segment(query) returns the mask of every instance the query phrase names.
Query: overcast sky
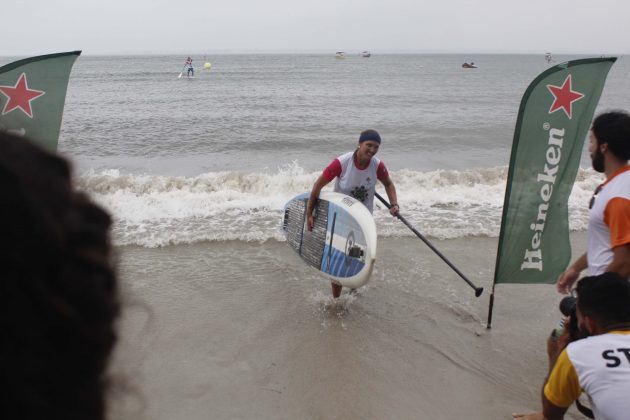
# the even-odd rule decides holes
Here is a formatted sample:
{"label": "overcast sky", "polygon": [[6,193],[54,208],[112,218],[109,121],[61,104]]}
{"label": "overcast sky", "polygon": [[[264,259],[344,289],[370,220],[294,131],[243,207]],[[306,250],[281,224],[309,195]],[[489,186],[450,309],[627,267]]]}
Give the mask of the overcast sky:
{"label": "overcast sky", "polygon": [[332,52],[340,50],[351,52],[366,50],[378,53],[393,52],[476,52],[523,53],[622,54],[630,52],[630,0],[622,0],[386,0],[33,0],[4,0],[2,6],[0,56],[25,56],[72,50],[83,50],[83,55],[157,53],[206,54],[243,51]]}

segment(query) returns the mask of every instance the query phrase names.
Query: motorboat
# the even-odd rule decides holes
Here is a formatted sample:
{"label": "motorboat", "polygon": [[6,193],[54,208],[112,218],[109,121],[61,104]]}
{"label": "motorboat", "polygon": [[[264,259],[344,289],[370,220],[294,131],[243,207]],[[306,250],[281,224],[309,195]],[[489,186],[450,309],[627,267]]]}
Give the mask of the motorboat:
{"label": "motorboat", "polygon": [[545,61],[549,64],[551,64],[552,60],[552,54],[549,52],[548,51],[545,55]]}
{"label": "motorboat", "polygon": [[471,62],[469,63],[466,62],[462,64],[462,68],[476,68],[478,67],[474,65],[474,62]]}
{"label": "motorboat", "polygon": [[366,57],[367,58],[371,57],[371,53],[368,51],[363,51],[361,54],[362,57]]}
{"label": "motorboat", "polygon": [[335,57],[339,59],[347,58],[346,57],[346,56],[345,52],[339,51],[337,53],[336,51]]}

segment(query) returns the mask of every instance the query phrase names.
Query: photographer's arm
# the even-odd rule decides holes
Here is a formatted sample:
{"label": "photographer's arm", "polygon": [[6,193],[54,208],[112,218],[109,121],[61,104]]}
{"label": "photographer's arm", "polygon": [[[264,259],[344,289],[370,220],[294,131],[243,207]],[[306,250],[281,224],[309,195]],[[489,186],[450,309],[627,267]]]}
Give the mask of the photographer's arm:
{"label": "photographer's arm", "polygon": [[513,413],[512,415],[514,419],[525,420],[548,420],[563,419],[564,414],[568,409],[560,407],[549,401],[545,394],[545,387],[546,387],[559,355],[569,342],[568,321],[565,325],[565,331],[558,339],[550,337],[547,342],[547,352],[549,360],[549,373],[543,382],[543,386],[541,393],[543,411],[535,413]]}
{"label": "photographer's arm", "polygon": [[564,329],[560,336],[556,338],[551,336],[547,340],[547,352],[549,364],[549,374],[545,380],[545,384],[553,369],[560,354],[566,347],[571,340],[570,329],[570,324],[571,322],[570,317],[565,318]]}
{"label": "photographer's arm", "polygon": [[512,415],[514,419],[525,420],[560,420],[564,419],[564,415],[568,409],[566,408],[557,407],[553,404],[547,400],[543,396],[543,412],[531,413],[513,413]]}
{"label": "photographer's arm", "polygon": [[[560,348],[554,353],[549,354],[551,369],[542,391],[542,400],[544,417],[549,420],[563,419],[564,415],[567,410],[580,395],[582,391],[576,371],[568,356],[566,349]],[[560,346],[568,344],[568,334],[565,332],[558,341]]]}
{"label": "photographer's arm", "polygon": [[543,393],[543,412],[531,413],[513,413],[512,415],[514,419],[525,420],[562,420],[568,408],[563,408],[556,406],[548,400],[546,398]]}
{"label": "photographer's arm", "polygon": [[564,408],[556,406],[543,396],[543,415],[545,420],[560,420],[564,419],[564,415],[569,408]]}

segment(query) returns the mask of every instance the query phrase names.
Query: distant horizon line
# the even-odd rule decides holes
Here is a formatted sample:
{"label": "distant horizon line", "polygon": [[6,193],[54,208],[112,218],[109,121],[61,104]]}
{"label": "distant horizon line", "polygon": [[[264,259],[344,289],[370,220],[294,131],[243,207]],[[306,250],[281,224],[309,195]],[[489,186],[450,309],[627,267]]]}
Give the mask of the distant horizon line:
{"label": "distant horizon line", "polygon": [[[314,50],[268,49],[269,50],[225,49],[217,49],[210,52],[152,52],[148,51],[140,52],[90,52],[82,49],[82,56],[159,56],[163,55],[172,56],[176,55],[189,56],[232,55],[253,54],[257,55],[270,54],[283,54],[304,55],[308,54],[323,55],[333,55],[337,52],[343,52],[348,55],[360,55],[363,51],[368,51],[372,54],[383,55],[454,55],[543,55],[549,53],[562,56],[568,55],[589,56],[615,56],[620,57],[626,55],[623,53],[615,53],[572,52],[562,51],[558,52],[546,51],[472,51],[424,50],[340,50],[333,51],[320,49]],[[5,54],[0,54],[0,57],[24,57],[28,56],[49,54],[54,52],[45,52],[25,55]]]}

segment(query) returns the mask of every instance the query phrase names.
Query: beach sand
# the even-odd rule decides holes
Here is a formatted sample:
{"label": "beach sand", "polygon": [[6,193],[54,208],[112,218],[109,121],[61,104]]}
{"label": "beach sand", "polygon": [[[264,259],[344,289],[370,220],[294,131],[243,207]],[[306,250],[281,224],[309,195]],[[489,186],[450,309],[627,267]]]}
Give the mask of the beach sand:
{"label": "beach sand", "polygon": [[[560,298],[552,285],[499,285],[496,289],[492,330],[485,327],[497,245],[497,238],[475,237],[432,242],[472,281],[485,289],[481,298],[475,298],[473,290],[416,237],[380,238],[376,269],[370,282],[355,295],[344,293],[338,302],[331,299],[329,282],[299,260],[285,243],[270,240],[265,242],[212,242],[156,248],[117,247],[124,305],[120,328],[121,336],[112,368],[115,379],[111,400],[111,419],[412,419],[509,419],[514,411],[531,411],[540,408],[540,388],[547,371],[546,338],[562,316],[557,309]],[[574,255],[585,247],[585,233],[573,233],[572,240]],[[575,418],[572,408],[566,418]]]}

